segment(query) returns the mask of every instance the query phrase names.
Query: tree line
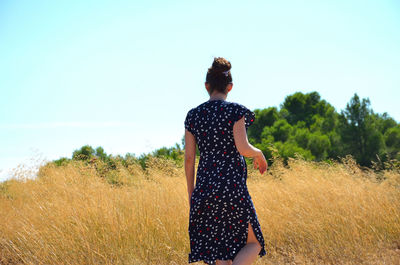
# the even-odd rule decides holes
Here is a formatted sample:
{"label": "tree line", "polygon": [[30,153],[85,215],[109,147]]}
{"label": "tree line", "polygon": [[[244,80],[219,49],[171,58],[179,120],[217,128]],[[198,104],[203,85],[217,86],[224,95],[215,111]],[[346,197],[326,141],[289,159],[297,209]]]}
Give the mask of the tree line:
{"label": "tree line", "polygon": [[271,158],[272,147],[276,148],[281,156],[286,159],[294,157],[296,152],[306,159],[320,161],[332,159],[336,160],[350,154],[362,166],[370,167],[374,162],[382,164],[394,160],[400,160],[400,125],[386,113],[380,114],[374,112],[370,105],[370,101],[367,97],[362,99],[355,93],[347,104],[345,109],[337,112],[333,106],[321,98],[318,92],[303,93],[297,92],[286,97],[280,108],[272,107],[254,110],[256,117],[254,123],[248,130],[249,142],[263,151],[267,158]]}
{"label": "tree line", "polygon": [[[339,160],[349,154],[356,160],[359,165],[369,167],[378,165],[381,170],[389,165],[399,167],[400,155],[400,125],[386,113],[381,114],[375,113],[372,109],[368,98],[360,99],[356,92],[347,104],[345,109],[337,112],[333,106],[321,98],[316,91],[308,93],[297,92],[286,97],[280,106],[254,110],[256,118],[253,124],[248,129],[248,138],[250,143],[262,150],[267,159],[273,161],[273,156],[280,155],[285,163],[291,157],[300,156],[307,160],[322,161]],[[171,147],[162,147],[148,153],[144,153],[139,156],[129,153],[124,156],[119,155],[115,156],[108,155],[101,146],[94,148],[89,145],[85,145],[73,152],[72,159],[64,157],[53,161],[57,166],[72,160],[82,160],[87,161],[100,160],[106,163],[110,169],[114,169],[116,161],[120,161],[124,166],[133,163],[138,163],[145,169],[147,160],[151,157],[161,157],[173,160],[178,165],[183,166],[184,135],[183,135],[181,145],[177,143]],[[197,155],[201,155],[197,147]]]}

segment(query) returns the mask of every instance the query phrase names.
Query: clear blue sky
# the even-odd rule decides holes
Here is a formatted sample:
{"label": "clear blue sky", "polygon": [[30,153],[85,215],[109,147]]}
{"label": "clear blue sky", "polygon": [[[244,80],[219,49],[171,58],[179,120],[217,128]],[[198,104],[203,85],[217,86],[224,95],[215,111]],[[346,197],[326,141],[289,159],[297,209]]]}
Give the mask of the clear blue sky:
{"label": "clear blue sky", "polygon": [[286,96],[297,91],[305,92],[316,91],[340,112],[355,92],[362,98],[369,98],[374,111],[380,113],[386,112],[400,122],[400,2],[396,0],[366,1],[167,1],[2,1],[0,3],[0,171],[0,179],[5,177],[7,170],[31,159],[53,160],[63,156],[71,157],[72,151],[86,144],[103,147],[107,153],[124,155],[128,152],[138,155],[163,146],[169,147],[181,142],[184,132],[183,123],[187,110],[209,99],[203,84],[206,72],[215,56],[223,56],[231,61],[234,87],[227,100],[241,103],[251,109],[280,105]]}

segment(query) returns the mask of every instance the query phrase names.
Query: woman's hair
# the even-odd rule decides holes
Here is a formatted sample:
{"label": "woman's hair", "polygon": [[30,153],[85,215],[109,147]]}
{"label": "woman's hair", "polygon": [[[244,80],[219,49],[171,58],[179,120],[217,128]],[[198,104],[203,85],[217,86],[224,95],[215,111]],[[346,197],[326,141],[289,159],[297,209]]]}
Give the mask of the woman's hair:
{"label": "woman's hair", "polygon": [[222,57],[215,57],[212,65],[208,70],[206,78],[206,82],[210,84],[210,89],[209,93],[211,94],[214,90],[224,93],[227,85],[232,82],[232,77],[230,71],[231,67],[231,63],[229,61]]}

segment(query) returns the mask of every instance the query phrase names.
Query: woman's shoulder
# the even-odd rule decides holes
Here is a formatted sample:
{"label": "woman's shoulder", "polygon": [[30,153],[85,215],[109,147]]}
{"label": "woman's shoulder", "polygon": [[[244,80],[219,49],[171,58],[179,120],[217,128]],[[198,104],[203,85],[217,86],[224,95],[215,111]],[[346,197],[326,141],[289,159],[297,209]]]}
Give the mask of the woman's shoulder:
{"label": "woman's shoulder", "polygon": [[249,110],[244,104],[237,102],[227,102],[229,107],[230,107],[230,109],[236,112],[245,111]]}
{"label": "woman's shoulder", "polygon": [[245,105],[238,102],[229,102],[232,107],[245,107]]}

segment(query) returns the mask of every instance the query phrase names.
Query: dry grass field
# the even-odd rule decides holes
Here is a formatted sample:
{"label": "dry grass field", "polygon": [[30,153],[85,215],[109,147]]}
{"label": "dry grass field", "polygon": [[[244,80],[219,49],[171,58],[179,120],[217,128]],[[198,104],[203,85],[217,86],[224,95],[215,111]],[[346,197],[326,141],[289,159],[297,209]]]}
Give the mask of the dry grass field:
{"label": "dry grass field", "polygon": [[[187,229],[189,208],[184,169],[162,159],[150,159],[147,171],[137,165],[123,166],[117,163],[117,169],[109,173],[117,185],[113,185],[98,173],[99,162],[87,165],[77,161],[58,167],[51,164],[41,167],[38,178],[34,180],[18,178],[0,184],[0,264],[188,264],[189,241]],[[377,173],[362,170],[349,158],[340,163],[318,163],[305,161],[301,159],[291,159],[287,168],[277,159],[269,169],[267,174],[261,175],[249,166],[248,187],[254,202],[265,239],[267,255],[257,259],[256,264],[400,264],[400,172],[394,169]]]}

